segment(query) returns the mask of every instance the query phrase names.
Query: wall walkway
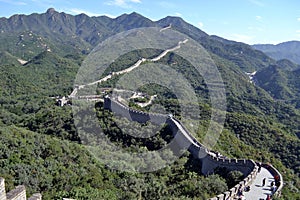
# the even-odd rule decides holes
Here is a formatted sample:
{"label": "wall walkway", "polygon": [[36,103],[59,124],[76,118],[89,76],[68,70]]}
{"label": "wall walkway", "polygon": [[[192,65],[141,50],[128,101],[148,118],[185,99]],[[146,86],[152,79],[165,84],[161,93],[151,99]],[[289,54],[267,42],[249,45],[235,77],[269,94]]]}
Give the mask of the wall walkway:
{"label": "wall walkway", "polygon": [[[16,188],[12,190],[7,193],[6,194],[5,187],[5,181],[4,179],[0,177],[0,200],[26,200],[26,189],[24,185],[20,185],[16,187]],[[39,193],[35,193],[37,194],[33,194],[28,200],[42,200],[42,195]]]}
{"label": "wall walkway", "polygon": [[[280,180],[280,185],[274,195],[278,195],[282,187],[283,181],[282,177],[278,171],[273,167],[268,166],[268,170],[264,165],[263,168],[263,173],[259,174],[259,177],[256,179],[258,168],[256,164],[253,160],[241,159],[231,159],[223,157],[217,156],[220,154],[212,152],[199,142],[198,142],[196,138],[191,135],[188,130],[184,127],[182,123],[170,115],[156,114],[152,113],[148,113],[132,109],[112,98],[107,95],[104,99],[104,108],[109,110],[116,114],[126,118],[132,121],[135,121],[139,123],[144,123],[149,122],[160,125],[164,123],[168,125],[171,129],[175,140],[178,145],[178,148],[187,148],[194,158],[199,160],[201,164],[201,174],[206,175],[213,174],[217,168],[223,168],[229,171],[236,170],[242,172],[245,178],[239,183],[234,187],[220,195],[210,199],[214,200],[221,199],[234,199],[237,195],[239,189],[249,185],[258,181],[259,183],[261,175],[267,175],[271,177],[279,176]],[[255,193],[256,189],[250,194]]]}

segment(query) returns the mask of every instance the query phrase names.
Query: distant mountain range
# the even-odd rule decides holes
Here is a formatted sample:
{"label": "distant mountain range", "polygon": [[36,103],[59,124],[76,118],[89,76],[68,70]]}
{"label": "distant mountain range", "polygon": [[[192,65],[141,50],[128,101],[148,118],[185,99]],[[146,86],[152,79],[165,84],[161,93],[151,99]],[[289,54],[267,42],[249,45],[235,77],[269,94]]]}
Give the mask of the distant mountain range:
{"label": "distant mountain range", "polygon": [[286,100],[296,103],[297,107],[299,107],[300,81],[300,67],[299,69],[300,61],[300,41],[290,41],[275,45],[269,44],[262,44],[252,45],[252,47],[265,53],[269,56],[276,60],[278,60],[276,65],[272,65],[259,71],[255,76],[256,83],[270,93],[275,99]]}
{"label": "distant mountain range", "polygon": [[252,47],[258,50],[262,51],[268,55],[276,60],[284,59],[288,59],[298,64],[300,64],[300,41],[288,41],[290,42],[286,42],[275,45],[269,44],[260,44],[252,45]]}
{"label": "distant mountain range", "polygon": [[[46,13],[41,14],[21,15],[14,15],[9,18],[0,18],[0,43],[8,43],[4,46],[1,44],[0,51],[8,51],[15,56],[22,57],[23,60],[29,59],[37,53],[49,48],[62,55],[73,51],[87,53],[97,44],[101,41],[110,36],[117,33],[134,28],[156,26],[163,27],[172,24],[172,28],[188,35],[199,42],[213,52],[225,55],[225,53],[235,58],[237,64],[245,63],[239,67],[249,71],[268,65],[266,62],[273,60],[258,51],[253,51],[251,47],[242,43],[232,42],[225,42],[213,36],[210,36],[197,28],[187,23],[178,17],[167,17],[155,22],[148,19],[136,13],[124,14],[114,19],[105,16],[95,17],[90,17],[84,14],[74,16],[64,13],[60,13],[52,9],[48,9]],[[258,61],[258,59],[251,59],[247,53],[251,51],[251,55],[263,61]],[[27,51],[22,51],[22,49],[27,49],[30,48],[31,54]],[[222,49],[226,46],[226,50]],[[31,47],[29,45],[36,45]]]}
{"label": "distant mountain range", "polygon": [[[281,95],[275,94],[273,89],[266,87],[268,79],[259,80],[263,77],[269,77],[270,72],[265,70],[276,67],[283,71],[287,70],[292,71],[300,67],[289,60],[279,60],[290,58],[291,61],[300,61],[299,50],[300,42],[289,42],[276,45],[255,45],[251,46],[241,43],[214,36],[209,35],[178,17],[167,17],[157,21],[152,21],[135,12],[128,14],[124,14],[114,19],[105,16],[95,17],[90,17],[84,14],[74,16],[64,13],[60,13],[51,8],[47,12],[42,14],[20,15],[14,15],[9,18],[0,18],[0,60],[4,61],[9,58],[22,64],[28,63],[30,66],[30,60],[40,58],[36,56],[45,51],[51,52],[57,56],[65,57],[69,55],[79,54],[83,55],[87,54],[100,42],[112,35],[130,29],[142,27],[150,27],[154,26],[161,27],[172,25],[172,28],[186,34],[197,41],[210,53],[218,58],[227,62],[225,71],[233,76],[240,78],[231,79],[230,84],[234,80],[242,78],[247,82],[248,81],[245,72],[251,72],[258,71],[257,75],[253,77],[256,84],[270,93],[272,97],[281,99]],[[289,88],[290,93],[294,93],[290,97],[299,95],[298,91],[293,89],[290,83],[298,82],[300,80],[293,80],[288,83],[280,82],[285,86],[281,88]],[[239,80],[237,80],[239,86],[243,83]],[[266,55],[260,51],[266,52]]]}
{"label": "distant mountain range", "polygon": [[[270,84],[266,83],[265,77],[269,77],[270,73],[267,69],[277,67],[286,74],[285,70],[292,71],[300,67],[288,60],[279,60],[288,58],[292,61],[300,61],[299,50],[299,46],[300,42],[289,42],[276,45],[255,45],[251,46],[241,43],[227,40],[221,37],[209,35],[178,17],[167,17],[157,21],[152,21],[135,12],[128,14],[124,14],[114,19],[105,16],[95,17],[90,17],[84,14],[74,16],[64,13],[60,13],[51,8],[47,12],[42,14],[20,15],[14,15],[9,18],[0,18],[0,53],[0,60],[4,60],[10,58],[23,64],[27,63],[30,64],[30,59],[37,59],[37,54],[47,51],[63,57],[76,54],[87,54],[100,42],[112,35],[127,30],[135,28],[156,26],[161,27],[172,25],[172,28],[186,34],[200,43],[209,52],[221,59],[227,60],[226,71],[233,76],[242,78],[248,81],[245,72],[251,72],[258,71],[257,75],[252,76],[256,84],[266,90],[272,97],[282,99],[282,95],[278,95],[275,91],[265,85],[272,85],[274,80]],[[298,82],[300,80],[294,80],[289,82],[280,82],[285,86],[279,88],[289,88],[289,94],[294,93],[288,97],[294,97],[299,95],[298,91],[293,89],[290,83]],[[236,81],[241,85],[241,80]],[[231,79],[231,83],[235,79]]]}

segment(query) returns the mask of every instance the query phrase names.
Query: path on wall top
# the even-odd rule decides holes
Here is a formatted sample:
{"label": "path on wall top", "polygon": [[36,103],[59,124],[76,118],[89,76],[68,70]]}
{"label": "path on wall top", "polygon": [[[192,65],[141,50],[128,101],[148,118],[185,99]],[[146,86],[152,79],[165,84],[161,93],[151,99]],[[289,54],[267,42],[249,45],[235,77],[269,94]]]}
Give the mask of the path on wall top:
{"label": "path on wall top", "polygon": [[[187,43],[188,41],[188,39],[184,39],[186,40],[181,41],[180,40],[176,46],[169,49],[164,50],[163,52],[156,57],[151,59],[142,58],[140,59],[134,64],[128,68],[125,69],[117,72],[113,72],[110,74],[99,80],[89,83],[77,86],[72,92],[69,96],[69,98],[75,98],[76,95],[79,89],[81,89],[87,86],[89,86],[104,82],[110,79],[115,75],[119,75],[127,73],[133,70],[141,65],[142,63],[147,62],[154,62],[159,60],[164,57],[167,53],[180,49],[181,45]],[[161,30],[163,30],[162,28]]]}
{"label": "path on wall top", "polygon": [[[271,189],[271,182],[274,181],[274,178],[270,171],[263,167],[262,167],[260,172],[257,175],[250,186],[250,191],[248,192],[244,192],[244,193],[246,200],[256,200],[263,199],[265,200],[267,197],[267,195],[271,195],[272,194]],[[264,178],[266,178],[266,182],[265,186],[262,186],[262,182]]]}
{"label": "path on wall top", "polygon": [[195,139],[191,137],[189,133],[185,130],[179,122],[172,117],[170,119],[174,122],[177,127],[190,142],[192,144],[197,147],[201,147],[200,146],[199,144],[195,142]]}
{"label": "path on wall top", "polygon": [[[251,188],[249,192],[245,192],[245,196],[247,200],[254,200],[265,199],[268,194],[271,194],[270,188],[270,184],[274,179],[273,175],[265,168],[261,167],[261,171],[257,176],[257,177],[253,179],[253,183],[250,186]],[[140,59],[134,64],[128,68],[117,72],[114,72],[99,80],[86,84],[77,86],[72,92],[69,96],[69,98],[75,98],[76,95],[78,91],[86,86],[89,86],[104,82],[111,78],[115,75],[119,75],[130,72],[131,71],[140,66],[142,63],[147,61],[154,62],[159,60],[169,53],[169,52],[174,51],[180,48],[182,44],[184,44],[189,41],[186,39],[182,41],[179,41],[177,45],[176,46],[171,48],[164,51],[156,57],[151,59],[142,58]],[[203,146],[191,135],[189,133],[181,124],[181,123],[172,117],[169,117],[172,121],[183,134],[191,143],[192,144],[197,147],[202,147],[207,149]],[[263,178],[266,178],[266,185],[263,187],[261,187],[262,182]],[[160,30],[162,31],[171,27],[171,26]],[[206,152],[210,153],[209,151]]]}

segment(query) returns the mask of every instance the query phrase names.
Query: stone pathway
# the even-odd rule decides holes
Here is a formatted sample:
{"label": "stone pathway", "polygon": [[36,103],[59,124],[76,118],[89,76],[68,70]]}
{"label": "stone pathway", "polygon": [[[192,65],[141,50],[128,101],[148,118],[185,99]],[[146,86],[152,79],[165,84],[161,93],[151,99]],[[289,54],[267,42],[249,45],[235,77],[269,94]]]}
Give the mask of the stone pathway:
{"label": "stone pathway", "polygon": [[[272,194],[271,189],[271,182],[274,181],[274,177],[272,175],[267,169],[262,167],[261,170],[261,172],[257,174],[257,176],[250,186],[250,191],[248,192],[244,192],[245,198],[247,200],[264,200],[266,199],[268,194],[270,195]],[[266,182],[265,186],[262,187],[262,182],[264,178],[266,178]]]}
{"label": "stone pathway", "polygon": [[[131,71],[138,67],[143,63],[147,61],[154,62],[159,60],[169,53],[170,52],[174,51],[181,48],[181,45],[187,43],[188,41],[188,39],[184,39],[186,40],[180,41],[178,43],[175,47],[168,49],[164,50],[161,54],[154,58],[150,59],[142,58],[140,59],[134,64],[128,68],[125,69],[117,72],[113,72],[105,77],[101,79],[87,84],[81,85],[78,86],[78,88],[76,87],[69,96],[69,98],[74,98],[78,91],[80,89],[85,88],[83,87],[94,85],[100,83],[105,82],[113,77],[113,75],[119,75],[130,72]],[[163,30],[162,28],[161,30]]]}

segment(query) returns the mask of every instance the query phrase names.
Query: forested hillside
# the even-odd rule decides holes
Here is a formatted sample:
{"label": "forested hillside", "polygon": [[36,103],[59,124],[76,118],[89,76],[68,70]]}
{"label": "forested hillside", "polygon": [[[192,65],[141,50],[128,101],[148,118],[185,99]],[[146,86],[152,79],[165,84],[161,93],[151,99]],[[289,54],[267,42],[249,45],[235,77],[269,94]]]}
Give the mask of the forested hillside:
{"label": "forested hillside", "polygon": [[286,59],[290,60],[296,63],[300,64],[300,41],[287,41],[289,42],[284,42],[276,45],[266,44],[262,44],[252,45],[255,49],[260,50],[264,52],[271,57],[277,60]]}
{"label": "forested hillside", "polygon": [[[77,71],[88,54],[100,42],[117,33],[134,28],[143,27],[165,27],[172,24],[172,28],[189,36],[203,46],[212,58],[221,74],[226,87],[227,111],[224,130],[214,149],[229,157],[251,159],[274,165],[281,172],[286,183],[282,193],[282,199],[300,199],[300,141],[297,135],[300,131],[300,100],[299,96],[300,76],[298,65],[288,61],[278,61],[257,50],[248,45],[209,35],[177,17],[167,17],[158,21],[152,21],[136,13],[122,15],[114,19],[106,17],[89,17],[83,14],[75,16],[49,9],[45,14],[18,15],[0,19],[0,138],[0,176],[6,179],[7,189],[12,189],[15,185],[24,184],[30,193],[41,192],[44,199],[60,199],[64,197],[79,199],[158,199],[157,195],[166,199],[205,199],[224,191],[241,179],[237,174],[225,175],[221,173],[206,177],[202,176],[197,169],[197,162],[187,153],[170,166],[153,173],[134,173],[114,171],[95,159],[82,143],[75,126],[71,106],[56,106],[56,96],[67,96],[72,92]],[[196,136],[201,141],[209,123],[211,110],[207,88],[201,78],[193,76],[190,63],[173,53],[169,53],[158,63],[167,64],[185,76],[192,86],[200,100],[199,105],[201,112],[200,126]],[[99,122],[106,126],[106,134],[110,134],[112,141],[129,149],[138,151],[142,150],[144,143],[127,136],[129,133],[121,133],[113,121],[119,120],[126,124],[125,119],[114,119],[108,111],[104,111],[102,103],[96,103],[95,108]],[[150,95],[158,94],[158,97],[154,103],[159,104],[176,114],[178,108],[176,98],[164,88],[151,85],[140,90]],[[124,55],[110,68],[117,70],[133,64],[142,56],[150,52],[155,55],[158,51],[149,49]],[[164,129],[158,134],[148,143],[157,148],[169,140],[168,129]],[[257,72],[252,83],[245,72]],[[115,80],[111,80],[105,87],[113,85]],[[87,118],[84,122],[89,123]]]}

